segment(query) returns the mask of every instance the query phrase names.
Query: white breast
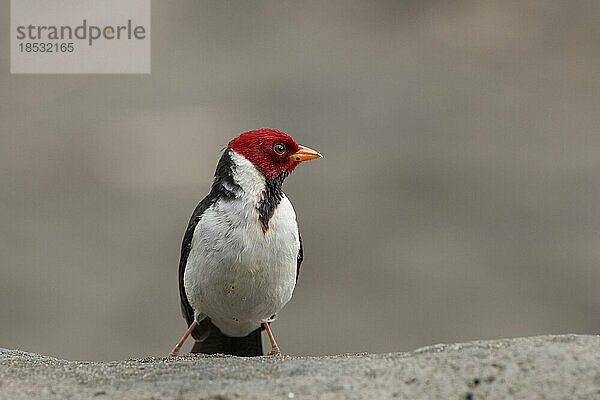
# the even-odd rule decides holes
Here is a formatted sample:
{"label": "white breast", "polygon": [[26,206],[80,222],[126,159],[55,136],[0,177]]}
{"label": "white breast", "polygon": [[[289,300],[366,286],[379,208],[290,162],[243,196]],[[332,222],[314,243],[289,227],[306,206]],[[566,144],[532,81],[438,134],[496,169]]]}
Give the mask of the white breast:
{"label": "white breast", "polygon": [[[245,336],[276,314],[290,300],[296,281],[297,257],[299,250],[299,239],[295,213],[289,199],[284,195],[269,222],[269,229],[264,233],[258,220],[257,203],[264,189],[264,179],[246,159],[237,155],[238,172],[235,177],[237,183],[245,190],[234,199],[220,199],[204,212],[195,229],[184,277],[184,284],[188,300],[198,315],[210,317],[212,321],[225,334],[231,336]],[[250,169],[245,173],[240,175],[239,166]]]}

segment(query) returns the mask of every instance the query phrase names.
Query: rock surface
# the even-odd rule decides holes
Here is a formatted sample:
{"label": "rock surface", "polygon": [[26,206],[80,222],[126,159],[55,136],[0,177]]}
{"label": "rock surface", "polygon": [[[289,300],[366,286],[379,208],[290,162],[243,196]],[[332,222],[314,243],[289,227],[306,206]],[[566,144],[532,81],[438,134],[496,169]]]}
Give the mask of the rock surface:
{"label": "rock surface", "polygon": [[228,356],[211,356],[189,355],[176,358],[153,358],[108,362],[90,362],[68,361],[15,350],[0,349],[0,399],[96,398],[143,399],[274,399],[343,398],[352,399],[385,398],[420,399],[432,398],[455,399],[531,399],[536,398],[600,399],[600,336],[562,335],[471,342],[463,344],[435,345],[407,353],[369,354],[353,354],[319,357],[274,357],[240,358]]}

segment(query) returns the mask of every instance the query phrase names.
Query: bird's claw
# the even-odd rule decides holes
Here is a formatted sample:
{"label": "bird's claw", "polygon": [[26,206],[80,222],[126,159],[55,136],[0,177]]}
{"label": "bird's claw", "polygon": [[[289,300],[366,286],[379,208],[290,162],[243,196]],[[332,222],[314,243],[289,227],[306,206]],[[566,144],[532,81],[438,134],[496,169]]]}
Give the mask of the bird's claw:
{"label": "bird's claw", "polygon": [[267,352],[267,356],[281,356],[282,354],[279,348],[273,348],[268,354]]}

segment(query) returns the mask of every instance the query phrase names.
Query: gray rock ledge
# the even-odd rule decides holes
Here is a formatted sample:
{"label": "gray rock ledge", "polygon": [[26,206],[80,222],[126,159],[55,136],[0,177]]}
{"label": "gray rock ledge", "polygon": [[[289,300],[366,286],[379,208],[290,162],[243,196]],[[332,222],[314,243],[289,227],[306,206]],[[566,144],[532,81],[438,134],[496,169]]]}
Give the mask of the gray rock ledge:
{"label": "gray rock ledge", "polygon": [[110,362],[86,362],[68,361],[15,350],[0,349],[0,399],[43,399],[58,398],[81,399],[259,399],[361,399],[384,398],[415,399],[541,399],[600,399],[600,336],[578,335],[561,335],[482,341],[459,344],[430,346],[407,353],[369,354],[352,354],[318,357],[274,357],[240,358],[228,356],[212,356],[188,355],[175,358],[151,358]]}

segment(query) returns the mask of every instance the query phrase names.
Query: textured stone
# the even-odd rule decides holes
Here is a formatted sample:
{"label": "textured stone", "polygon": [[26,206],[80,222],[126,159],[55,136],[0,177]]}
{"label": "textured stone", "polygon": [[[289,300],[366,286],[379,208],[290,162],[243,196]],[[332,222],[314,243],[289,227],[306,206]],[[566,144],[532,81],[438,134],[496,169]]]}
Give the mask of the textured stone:
{"label": "textured stone", "polygon": [[563,399],[600,399],[600,336],[563,335],[482,341],[459,344],[429,346],[409,353],[369,354],[353,354],[318,357],[267,357],[249,358],[191,355],[174,358],[151,358],[110,362],[89,362],[67,361],[16,350],[0,349],[0,399],[92,398],[97,399],[259,399],[272,398],[295,399],[312,398],[335,399],[395,398],[410,399],[440,398],[449,399],[532,399],[536,398]]}

